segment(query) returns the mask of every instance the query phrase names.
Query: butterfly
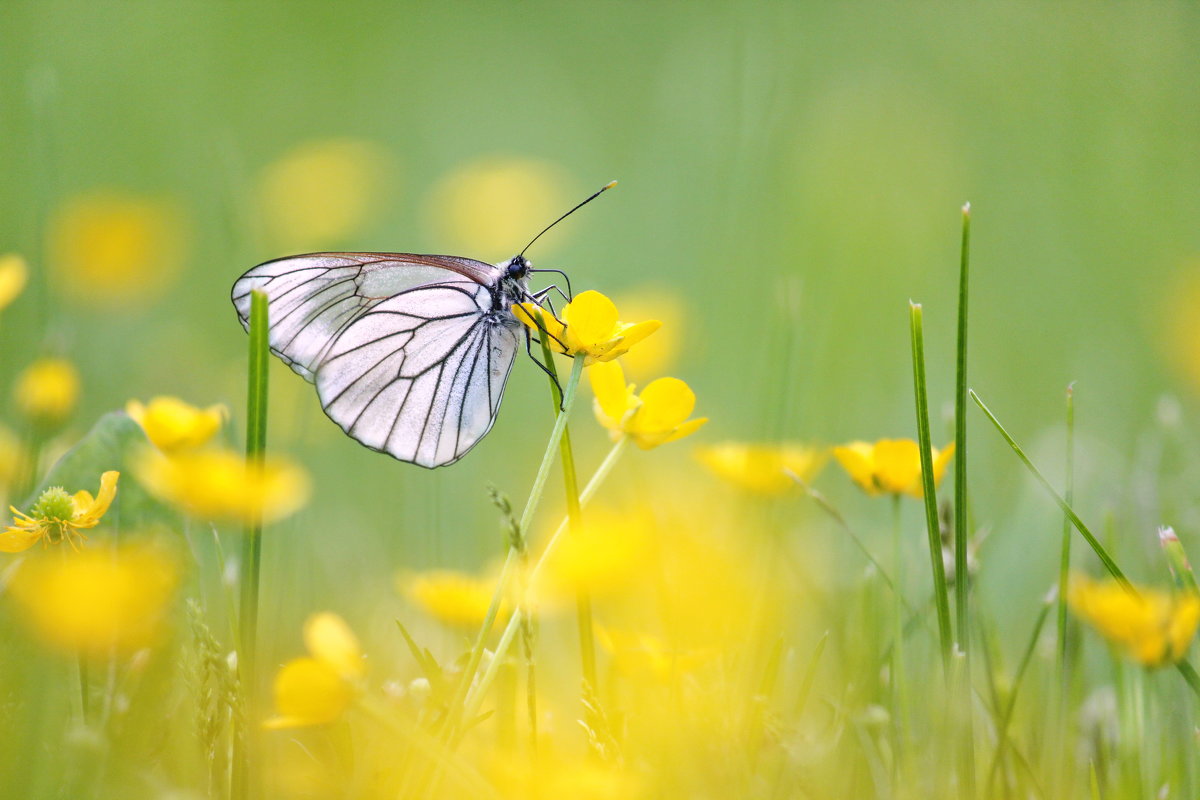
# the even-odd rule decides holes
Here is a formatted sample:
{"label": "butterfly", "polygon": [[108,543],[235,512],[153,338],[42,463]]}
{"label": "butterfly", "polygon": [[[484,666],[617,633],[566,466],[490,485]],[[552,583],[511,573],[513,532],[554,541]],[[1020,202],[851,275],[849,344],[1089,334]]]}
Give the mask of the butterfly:
{"label": "butterfly", "polygon": [[540,305],[555,285],[531,294],[528,285],[531,273],[561,270],[535,270],[523,254],[542,234],[613,185],[612,181],[539,233],[517,256],[496,265],[458,256],[401,253],[325,252],[285,257],[254,266],[234,283],[231,297],[243,327],[249,330],[251,293],[260,289],[268,298],[268,341],[271,351],[315,386],[324,412],[346,433],[370,449],[428,468],[454,464],[492,429],[523,333],[528,351],[530,333],[513,314],[513,304],[528,300]]}

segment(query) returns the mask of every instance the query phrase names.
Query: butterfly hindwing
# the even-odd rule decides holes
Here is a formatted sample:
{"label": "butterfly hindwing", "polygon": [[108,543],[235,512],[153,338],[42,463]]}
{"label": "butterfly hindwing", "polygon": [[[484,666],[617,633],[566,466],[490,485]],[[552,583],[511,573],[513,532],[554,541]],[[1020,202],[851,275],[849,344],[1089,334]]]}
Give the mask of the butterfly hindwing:
{"label": "butterfly hindwing", "polygon": [[431,468],[456,461],[486,434],[494,422],[505,383],[515,358],[519,340],[511,314],[493,312],[490,288],[468,280],[455,280],[411,288],[376,304],[349,323],[329,345],[317,369],[315,381],[323,409],[346,433],[370,448],[389,453],[396,458]]}

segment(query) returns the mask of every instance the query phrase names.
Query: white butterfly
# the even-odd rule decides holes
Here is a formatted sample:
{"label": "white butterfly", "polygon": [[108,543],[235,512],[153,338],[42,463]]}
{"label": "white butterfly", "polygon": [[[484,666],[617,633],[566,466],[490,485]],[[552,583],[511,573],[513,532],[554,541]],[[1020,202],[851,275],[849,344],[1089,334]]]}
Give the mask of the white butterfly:
{"label": "white butterfly", "polygon": [[521,255],[496,265],[453,256],[388,253],[314,253],[269,261],[246,272],[233,286],[232,299],[244,327],[249,327],[250,293],[257,288],[268,295],[270,349],[296,372],[316,386],[322,408],[347,434],[370,448],[428,468],[454,463],[491,430],[519,344],[522,326],[510,311],[515,302],[541,298],[528,293],[529,262]]}

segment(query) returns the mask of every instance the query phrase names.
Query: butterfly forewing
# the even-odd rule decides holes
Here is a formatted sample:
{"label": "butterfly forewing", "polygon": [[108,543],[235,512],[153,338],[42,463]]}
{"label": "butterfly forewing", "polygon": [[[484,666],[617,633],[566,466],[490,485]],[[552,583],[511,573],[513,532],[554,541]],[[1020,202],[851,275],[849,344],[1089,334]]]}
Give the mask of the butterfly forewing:
{"label": "butterfly forewing", "polygon": [[326,413],[353,438],[374,449],[384,451],[399,459],[430,467],[453,463],[490,431],[519,342],[515,322],[507,312],[493,313],[490,287],[462,279],[417,287],[380,302],[348,324],[328,348],[316,371],[316,387]]}
{"label": "butterfly forewing", "polygon": [[232,298],[243,325],[248,328],[250,293],[255,289],[266,291],[269,301],[269,342],[271,349],[295,371],[310,382],[334,340],[360,316],[388,298],[422,285],[451,281],[492,286],[499,278],[501,272],[492,265],[460,257],[395,253],[315,253],[274,260],[257,266],[247,272],[234,284]]}

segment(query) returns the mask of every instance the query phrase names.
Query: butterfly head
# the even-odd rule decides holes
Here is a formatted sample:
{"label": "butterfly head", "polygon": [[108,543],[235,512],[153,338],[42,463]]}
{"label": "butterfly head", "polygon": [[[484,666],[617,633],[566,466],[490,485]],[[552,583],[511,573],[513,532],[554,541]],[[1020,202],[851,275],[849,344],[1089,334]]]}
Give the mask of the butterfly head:
{"label": "butterfly head", "polygon": [[526,278],[530,272],[531,264],[523,255],[515,255],[508,263],[505,268],[505,276],[511,280],[520,281]]}

